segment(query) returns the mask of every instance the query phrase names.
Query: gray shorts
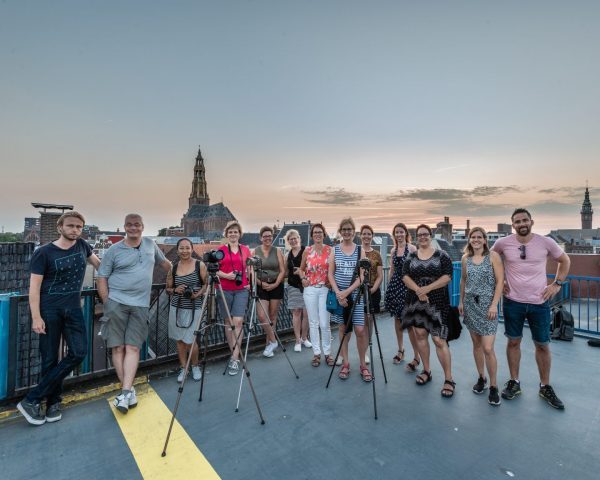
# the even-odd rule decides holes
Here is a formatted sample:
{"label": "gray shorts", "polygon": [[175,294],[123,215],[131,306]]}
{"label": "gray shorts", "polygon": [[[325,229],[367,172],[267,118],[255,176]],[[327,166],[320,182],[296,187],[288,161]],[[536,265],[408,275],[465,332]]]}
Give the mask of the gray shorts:
{"label": "gray shorts", "polygon": [[[244,317],[246,313],[249,296],[249,292],[246,288],[239,290],[223,290],[226,302],[232,317]],[[227,314],[223,304],[221,295],[217,292],[220,317],[223,321],[227,319]]]}
{"label": "gray shorts", "polygon": [[104,316],[109,318],[107,326],[107,348],[111,348],[124,345],[132,345],[141,349],[148,336],[149,307],[131,306],[125,305],[109,299],[104,306]]}

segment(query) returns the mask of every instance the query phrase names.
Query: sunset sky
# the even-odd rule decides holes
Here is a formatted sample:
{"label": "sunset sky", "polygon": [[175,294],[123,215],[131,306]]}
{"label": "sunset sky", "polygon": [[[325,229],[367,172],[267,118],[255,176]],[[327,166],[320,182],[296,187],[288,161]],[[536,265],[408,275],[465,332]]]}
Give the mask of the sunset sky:
{"label": "sunset sky", "polygon": [[187,208],[195,157],[200,144],[205,161],[211,202],[223,201],[249,231],[274,222],[313,220],[334,227],[341,216],[352,215],[358,223],[370,223],[378,230],[387,230],[398,221],[435,224],[447,215],[458,228],[466,221],[495,229],[497,222],[508,222],[514,206],[530,207],[540,234],[555,228],[580,228],[579,211],[588,180],[597,228],[600,209],[600,1],[374,1],[328,0],[180,1],[4,1],[0,2],[0,225],[7,231],[23,231],[23,217],[37,215],[30,202],[74,204],[91,222],[106,230],[122,225],[125,212],[136,211],[144,214],[147,234],[154,234],[162,226],[177,225]]}

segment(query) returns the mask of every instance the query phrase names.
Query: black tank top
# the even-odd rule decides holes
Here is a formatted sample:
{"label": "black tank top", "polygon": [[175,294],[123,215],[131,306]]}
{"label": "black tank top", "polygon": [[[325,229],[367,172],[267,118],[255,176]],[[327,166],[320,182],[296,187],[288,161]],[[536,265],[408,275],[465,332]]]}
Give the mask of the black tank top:
{"label": "black tank top", "polygon": [[295,267],[300,267],[303,253],[305,248],[306,247],[302,246],[297,256],[294,257],[291,251],[289,253],[287,258],[288,278],[288,285],[292,286],[299,289],[303,291],[302,283],[300,278],[297,274],[293,273]]}

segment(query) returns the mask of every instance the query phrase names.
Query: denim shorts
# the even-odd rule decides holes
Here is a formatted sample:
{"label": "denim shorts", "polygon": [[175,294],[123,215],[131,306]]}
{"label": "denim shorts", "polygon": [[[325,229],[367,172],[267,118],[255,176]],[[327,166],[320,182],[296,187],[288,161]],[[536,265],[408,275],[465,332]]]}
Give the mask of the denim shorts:
{"label": "denim shorts", "polygon": [[[244,317],[247,309],[249,296],[249,291],[245,288],[237,290],[223,290],[226,303],[232,317]],[[227,320],[227,314],[220,293],[217,293],[219,312],[222,320]]]}
{"label": "denim shorts", "polygon": [[505,332],[505,336],[511,339],[520,339],[523,335],[523,329],[525,320],[527,320],[532,336],[534,342],[541,345],[545,345],[550,343],[550,331],[551,317],[549,305],[547,301],[539,305],[526,303],[517,302],[504,297],[503,300],[503,308]]}

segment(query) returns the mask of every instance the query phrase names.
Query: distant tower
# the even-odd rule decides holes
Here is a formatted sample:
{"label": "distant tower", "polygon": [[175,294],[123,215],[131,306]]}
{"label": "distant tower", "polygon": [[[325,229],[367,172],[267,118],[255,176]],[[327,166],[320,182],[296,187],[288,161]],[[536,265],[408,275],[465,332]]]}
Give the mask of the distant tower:
{"label": "distant tower", "polygon": [[592,225],[593,211],[591,202],[589,196],[589,189],[587,185],[586,186],[585,195],[584,199],[580,213],[581,215],[581,219],[582,229],[593,229]]}
{"label": "distant tower", "polygon": [[205,175],[204,161],[199,148],[194,169],[194,176],[191,193],[189,199],[189,205],[190,209],[194,205],[198,205],[209,206],[209,197],[207,191],[207,185]]}

